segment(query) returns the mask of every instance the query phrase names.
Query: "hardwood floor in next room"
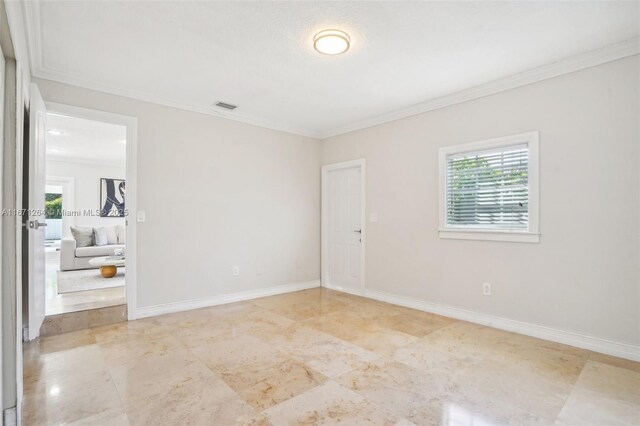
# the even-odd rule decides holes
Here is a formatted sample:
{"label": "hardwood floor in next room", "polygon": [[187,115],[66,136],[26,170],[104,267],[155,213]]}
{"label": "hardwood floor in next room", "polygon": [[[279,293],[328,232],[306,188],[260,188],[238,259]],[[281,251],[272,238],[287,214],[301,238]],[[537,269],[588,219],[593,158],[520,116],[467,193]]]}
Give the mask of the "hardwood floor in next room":
{"label": "hardwood floor in next room", "polygon": [[532,424],[585,425],[640,424],[640,364],[580,349],[324,289],[314,289],[239,303],[178,313],[44,338],[24,345],[24,392],[23,419],[25,425],[70,423],[110,425],[297,424],[463,425]]}

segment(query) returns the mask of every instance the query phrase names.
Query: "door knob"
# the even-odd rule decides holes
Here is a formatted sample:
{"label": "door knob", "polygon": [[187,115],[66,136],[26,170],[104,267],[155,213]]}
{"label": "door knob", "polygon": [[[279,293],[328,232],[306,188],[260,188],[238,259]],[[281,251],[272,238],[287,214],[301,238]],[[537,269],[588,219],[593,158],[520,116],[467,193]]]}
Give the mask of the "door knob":
{"label": "door knob", "polygon": [[42,227],[47,226],[47,223],[45,222],[40,222],[36,220],[32,220],[34,221],[29,221],[29,228],[32,229],[36,230],[40,228],[38,227]]}
{"label": "door knob", "polygon": [[361,229],[357,230],[354,230],[353,232],[361,234],[362,233]]}

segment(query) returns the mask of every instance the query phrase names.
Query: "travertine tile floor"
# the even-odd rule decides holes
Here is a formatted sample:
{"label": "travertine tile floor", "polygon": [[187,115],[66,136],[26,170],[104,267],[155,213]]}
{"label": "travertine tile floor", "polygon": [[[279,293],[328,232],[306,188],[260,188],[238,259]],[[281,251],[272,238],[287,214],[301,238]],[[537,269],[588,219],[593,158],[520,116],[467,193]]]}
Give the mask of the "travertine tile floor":
{"label": "travertine tile floor", "polygon": [[315,289],[239,303],[180,313],[45,338],[24,346],[24,387],[23,424],[152,425],[280,425],[299,424],[462,425],[529,424],[584,425],[640,424],[640,364],[587,351],[323,289]]}

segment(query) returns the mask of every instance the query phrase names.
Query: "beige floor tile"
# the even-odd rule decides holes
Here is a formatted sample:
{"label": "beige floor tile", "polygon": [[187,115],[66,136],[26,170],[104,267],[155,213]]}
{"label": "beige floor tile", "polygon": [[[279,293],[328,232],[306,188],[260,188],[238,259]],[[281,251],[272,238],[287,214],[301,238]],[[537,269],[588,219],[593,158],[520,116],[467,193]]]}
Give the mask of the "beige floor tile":
{"label": "beige floor tile", "polygon": [[406,308],[356,296],[351,296],[351,298],[347,301],[348,309],[340,311],[355,316],[357,316],[370,322],[379,320],[384,317],[397,315],[402,313],[409,312]]}
{"label": "beige floor tile", "polygon": [[290,351],[288,355],[318,371],[328,377],[335,377],[350,371],[378,358],[380,355],[366,350],[358,346],[341,340],[332,336],[326,339],[313,342]]}
{"label": "beige floor tile", "polygon": [[295,326],[295,322],[287,318],[269,311],[259,308],[259,311],[251,311],[247,312],[241,316],[232,315],[230,318],[226,317],[202,324],[195,324],[189,327],[180,327],[176,328],[175,335],[184,343],[189,347],[201,346],[221,340],[234,339],[243,334],[256,336],[267,343],[274,336],[281,333],[283,329],[287,329],[292,326]]}
{"label": "beige floor tile", "polygon": [[459,403],[460,387],[447,374],[428,373],[387,358],[381,358],[335,379],[339,383],[349,388],[370,400],[379,404],[399,416],[421,425],[440,425],[443,417],[443,413],[450,403]]}
{"label": "beige floor tile", "polygon": [[109,410],[83,418],[79,420],[64,424],[64,425],[75,426],[125,426],[131,426],[123,407],[122,409]]}
{"label": "beige floor tile", "polygon": [[411,335],[419,337],[425,336],[437,330],[453,324],[459,321],[444,317],[424,312],[414,311],[395,315],[378,317],[375,321],[380,325]]}
{"label": "beige floor tile", "polygon": [[210,323],[214,315],[213,313],[217,307],[199,309],[191,310],[168,314],[150,318],[143,319],[142,321],[158,325],[174,327],[188,327]]}
{"label": "beige floor tile", "polygon": [[188,351],[185,345],[175,337],[162,335],[157,337],[142,337],[135,339],[126,339],[126,341],[114,340],[97,343],[107,365],[113,367],[128,364],[137,363],[163,357],[169,354],[177,355],[180,354],[187,354]]}
{"label": "beige floor tile", "polygon": [[572,380],[553,380],[532,371],[519,365],[491,359],[485,359],[476,364],[454,379],[460,390],[459,405],[469,412],[478,414],[491,422],[500,424],[539,425],[551,424],[555,421],[571,391],[573,384]]}
{"label": "beige floor tile", "polygon": [[169,354],[146,361],[132,363],[110,368],[110,372],[113,380],[123,401],[145,397],[183,384],[198,378],[205,378],[214,376],[210,369],[191,354],[181,353],[183,354]]}
{"label": "beige floor tile", "polygon": [[248,333],[283,352],[288,353],[310,344],[328,339],[335,338],[330,334],[322,332],[311,327],[305,326],[305,322],[298,322],[286,327],[279,328],[270,333],[265,333],[264,330],[258,333],[254,331]]}
{"label": "beige floor tile", "polygon": [[463,346],[458,347],[457,350],[447,350],[445,345],[434,344],[431,340],[419,339],[411,344],[398,348],[392,356],[393,359],[406,365],[416,369],[432,373],[445,375],[451,377],[457,376],[463,373],[470,368],[484,359],[485,355],[477,352],[470,348]]}
{"label": "beige floor tile", "polygon": [[277,405],[265,411],[265,413],[271,422],[276,425],[325,425],[332,424],[357,425],[393,425],[399,422],[400,418],[352,391],[330,380],[323,385],[314,388],[283,403]]}
{"label": "beige floor tile", "polygon": [[287,400],[324,382],[326,377],[308,366],[292,360],[288,360],[271,366],[256,366],[243,367],[221,374],[222,379],[256,410],[260,411]]}
{"label": "beige floor tile", "polygon": [[308,299],[303,297],[283,295],[260,299],[252,302],[257,306],[274,312],[295,321],[299,321],[327,314],[348,308],[348,301],[335,298],[327,298],[321,297]]}
{"label": "beige floor tile", "polygon": [[636,363],[563,345],[323,289],[311,290],[127,322],[39,339],[23,346],[25,402],[23,408],[24,424],[195,424],[285,425],[290,424],[445,424],[449,425],[544,424],[640,424],[640,366]]}
{"label": "beige floor tile", "polygon": [[235,325],[231,323],[217,322],[219,323],[193,324],[189,327],[174,327],[173,335],[183,343],[186,347],[191,348],[213,344],[222,340],[228,340],[237,338],[241,333]]}
{"label": "beige floor tile", "polygon": [[636,362],[603,354],[595,353],[591,353],[589,359],[589,360],[606,364],[617,367],[628,369],[638,373],[640,373],[640,362]]}
{"label": "beige floor tile", "polygon": [[258,312],[253,312],[243,317],[234,320],[234,326],[241,332],[257,335],[263,334],[268,335],[276,333],[285,328],[295,325],[296,321],[270,311],[262,310]]}
{"label": "beige floor tile", "polygon": [[289,358],[275,348],[252,336],[246,335],[239,335],[236,339],[222,340],[207,345],[191,348],[191,352],[209,367],[216,372],[223,373],[243,367],[256,366],[272,366],[287,360]]}
{"label": "beige floor tile", "polygon": [[[452,358],[459,359],[467,363],[472,363],[483,358],[500,356],[501,348],[510,339],[510,333],[508,333],[478,325],[460,321],[434,331],[405,348],[401,348],[396,352],[403,352],[414,349],[415,357],[420,360],[429,360],[422,352],[436,351],[447,354]],[[413,366],[420,367],[417,364]]]}
{"label": "beige floor tile", "polygon": [[251,417],[247,419],[242,419],[236,423],[239,426],[274,426],[268,419],[264,414],[258,414],[258,415]]}
{"label": "beige floor tile", "polygon": [[430,365],[429,358],[439,359],[439,355],[445,354],[449,360],[459,360],[461,364],[472,365],[481,360],[490,359],[527,370],[534,374],[544,376],[551,380],[574,383],[589,356],[588,351],[513,333],[458,321],[455,325],[445,327],[426,336],[415,343],[396,351],[394,358],[418,368],[423,364]]}
{"label": "beige floor tile", "polygon": [[25,425],[57,424],[79,420],[109,410],[121,409],[122,405],[115,386],[106,370],[84,374],[61,374],[54,376],[50,375],[47,381],[32,385],[25,388],[23,407],[23,421]]}
{"label": "beige floor tile", "polygon": [[92,345],[76,347],[72,349],[44,354],[36,358],[29,360],[24,360],[23,369],[24,385],[25,389],[32,385],[48,382],[52,380],[57,380],[64,377],[71,377],[90,373],[103,372],[107,371],[107,366],[98,345],[92,344]]}
{"label": "beige floor tile", "polygon": [[558,423],[564,425],[578,424],[583,425],[640,425],[640,373],[631,370],[597,362],[589,361],[582,372],[558,418]]}
{"label": "beige floor tile", "polygon": [[258,414],[219,378],[213,376],[205,378],[198,378],[173,387],[168,391],[142,398],[124,401],[130,423],[134,425],[166,426],[177,425],[233,425],[254,422]]}
{"label": "beige floor tile", "polygon": [[133,341],[137,341],[143,338],[152,338],[172,335],[175,330],[171,327],[162,325],[150,319],[144,319],[140,320],[130,321],[93,328],[91,331],[95,338],[96,342],[104,345],[112,343],[125,343]]}
{"label": "beige floor tile", "polygon": [[23,356],[25,360],[45,354],[72,349],[93,344],[96,342],[95,338],[91,330],[82,330],[73,332],[38,338],[23,345]]}
{"label": "beige floor tile", "polygon": [[337,312],[331,314],[310,319],[303,322],[306,326],[312,327],[318,330],[357,345],[363,348],[381,355],[390,355],[394,353],[396,349],[407,345],[417,340],[417,337],[390,328],[379,326],[369,319],[364,319],[350,312],[348,313]]}
{"label": "beige floor tile", "polygon": [[588,351],[572,351],[568,352],[551,349],[547,346],[541,346],[537,345],[537,339],[527,340],[523,343],[507,342],[500,346],[500,351],[495,351],[491,354],[491,358],[507,364],[519,367],[539,376],[543,377],[549,380],[572,384],[574,384],[587,361],[589,356]]}

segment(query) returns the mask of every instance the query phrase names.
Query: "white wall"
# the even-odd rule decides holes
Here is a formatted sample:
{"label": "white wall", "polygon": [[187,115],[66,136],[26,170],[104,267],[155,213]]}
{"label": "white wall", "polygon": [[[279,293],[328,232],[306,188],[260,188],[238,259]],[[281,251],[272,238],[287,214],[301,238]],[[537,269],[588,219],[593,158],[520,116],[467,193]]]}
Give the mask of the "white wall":
{"label": "white wall", "polygon": [[[640,236],[639,65],[638,56],[621,60],[472,101],[328,139],[322,145],[322,163],[326,164],[366,157],[366,213],[378,213],[380,222],[367,224],[366,270],[366,288],[440,304],[636,345],[640,344]],[[541,242],[537,244],[449,240],[438,239],[438,147],[533,131],[540,130],[540,216]],[[482,282],[493,283],[493,297],[481,296]]]}
{"label": "white wall", "polygon": [[[45,100],[102,110],[138,117],[139,208],[147,211],[147,222],[139,225],[138,272],[139,306],[176,302],[317,279],[319,275],[319,157],[325,164],[357,158],[367,159],[367,213],[378,213],[379,222],[367,224],[366,288],[473,311],[635,345],[640,344],[640,235],[639,64],[636,56],[476,100],[329,139],[322,142],[275,131],[47,81],[38,81]],[[531,131],[540,130],[541,240],[539,244],[446,240],[438,239],[438,147]],[[481,282],[493,283],[493,297],[481,295]],[[231,265],[240,265],[241,277],[231,277]]]}
{"label": "white wall", "polygon": [[[210,116],[152,104],[43,80],[37,80],[44,100],[138,117],[138,208],[146,211],[146,223],[138,223],[138,306],[143,307],[210,297],[283,284],[290,284],[319,279],[319,237],[320,185],[319,176],[320,141]],[[232,265],[240,266],[240,277],[232,277]]]}
{"label": "white wall", "polygon": [[[95,214],[96,210],[100,210],[100,178],[107,178],[126,179],[126,168],[124,164],[120,166],[81,162],[52,160],[49,156],[46,162],[46,173],[48,177],[70,177],[74,179],[75,190],[73,210],[81,213],[85,211],[92,211],[94,215],[84,215],[69,217],[71,224],[78,226],[89,226],[94,227],[101,226],[124,225],[124,218],[104,217]],[[64,204],[63,197],[63,209],[68,210],[69,206]],[[68,235],[68,230],[64,229],[63,234]]]}

